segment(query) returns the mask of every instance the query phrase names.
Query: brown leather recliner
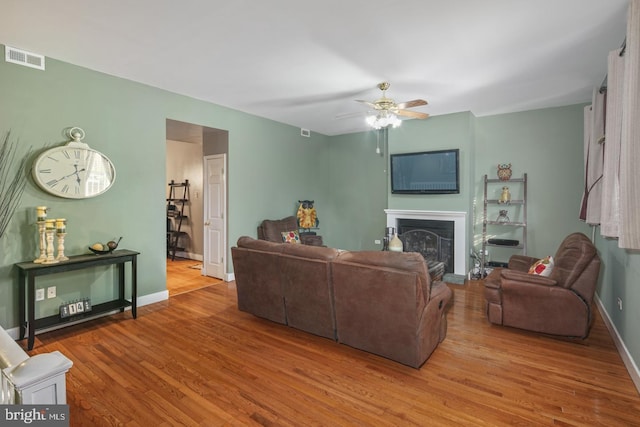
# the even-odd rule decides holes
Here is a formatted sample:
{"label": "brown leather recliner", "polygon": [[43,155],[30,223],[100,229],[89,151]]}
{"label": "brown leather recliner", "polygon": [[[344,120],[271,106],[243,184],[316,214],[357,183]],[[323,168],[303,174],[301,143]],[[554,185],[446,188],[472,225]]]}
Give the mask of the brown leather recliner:
{"label": "brown leather recliner", "polygon": [[583,338],[587,337],[593,318],[593,300],[600,267],[600,260],[595,247],[583,233],[573,233],[564,239],[554,257],[554,267],[549,277],[528,274],[529,267],[538,260],[532,257],[521,255],[512,255],[506,268],[498,268],[491,272],[485,280],[485,289],[486,309],[488,320],[494,324],[514,327],[547,334]]}
{"label": "brown leather recliner", "polygon": [[[281,233],[295,230],[299,230],[297,219],[295,216],[291,216],[278,220],[265,220],[257,227],[257,236],[259,240],[265,240],[278,243],[282,243],[283,242]],[[323,244],[321,236],[300,234],[300,242],[303,244],[315,246],[322,246]]]}

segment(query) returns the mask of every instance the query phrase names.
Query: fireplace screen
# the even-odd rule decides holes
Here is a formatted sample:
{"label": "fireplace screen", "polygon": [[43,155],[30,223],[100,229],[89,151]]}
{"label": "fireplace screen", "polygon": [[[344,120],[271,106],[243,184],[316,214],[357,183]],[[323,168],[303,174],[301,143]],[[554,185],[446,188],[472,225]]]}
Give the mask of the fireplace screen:
{"label": "fireplace screen", "polygon": [[404,252],[416,252],[421,254],[427,262],[439,261],[445,264],[445,273],[454,273],[454,254],[453,223],[448,221],[413,221],[398,220],[399,237],[403,243],[403,248]]}

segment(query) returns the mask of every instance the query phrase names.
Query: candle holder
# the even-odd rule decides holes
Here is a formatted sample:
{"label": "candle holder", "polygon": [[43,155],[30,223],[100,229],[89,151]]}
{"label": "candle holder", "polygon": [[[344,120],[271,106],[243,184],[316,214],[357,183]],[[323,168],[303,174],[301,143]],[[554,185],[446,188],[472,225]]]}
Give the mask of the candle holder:
{"label": "candle holder", "polygon": [[46,247],[47,243],[45,229],[46,231],[46,223],[43,219],[43,221],[37,221],[38,230],[39,238],[39,257],[34,260],[33,263],[43,263],[46,259]]}
{"label": "candle holder", "polygon": [[46,237],[45,232],[47,212],[47,206],[37,206],[36,209],[37,224],[39,241],[39,256],[32,262],[37,263],[42,263],[46,258]]}
{"label": "candle holder", "polygon": [[56,233],[58,240],[58,244],[57,248],[58,250],[58,254],[56,258],[57,261],[65,261],[69,259],[64,253],[64,241],[66,233],[64,232],[56,232]]}
{"label": "candle holder", "polygon": [[55,220],[47,220],[45,228],[46,240],[46,259],[41,263],[46,264],[53,264],[59,262],[54,256],[54,244],[55,224]]}

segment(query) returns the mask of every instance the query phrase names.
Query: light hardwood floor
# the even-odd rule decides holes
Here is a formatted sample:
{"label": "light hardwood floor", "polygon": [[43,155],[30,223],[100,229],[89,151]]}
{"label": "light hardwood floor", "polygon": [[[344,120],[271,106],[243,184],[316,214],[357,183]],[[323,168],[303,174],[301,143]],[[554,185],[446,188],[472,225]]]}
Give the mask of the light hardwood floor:
{"label": "light hardwood floor", "polygon": [[223,280],[201,275],[201,270],[202,262],[195,260],[180,258],[171,259],[167,257],[167,288],[170,297],[194,290],[221,283]]}
{"label": "light hardwood floor", "polygon": [[262,425],[267,426],[439,426],[497,426],[504,425],[623,426],[640,425],[640,398],[598,313],[588,340],[575,342],[489,325],[483,313],[482,282],[453,285],[454,301],[448,312],[448,336],[419,370],[238,311],[234,283],[223,282],[172,297],[167,301],[139,308],[137,321],[128,312],[36,336],[35,353],[59,350],[75,362],[66,379],[72,426]]}

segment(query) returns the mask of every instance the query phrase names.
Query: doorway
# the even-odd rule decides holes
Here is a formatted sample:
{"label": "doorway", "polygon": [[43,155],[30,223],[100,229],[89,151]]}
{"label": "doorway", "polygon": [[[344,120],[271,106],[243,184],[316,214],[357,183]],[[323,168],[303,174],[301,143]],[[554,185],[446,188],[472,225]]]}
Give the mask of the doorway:
{"label": "doorway", "polygon": [[[175,120],[166,119],[166,169],[167,199],[169,192],[168,182],[188,182],[188,195],[184,210],[184,217],[181,226],[180,239],[175,259],[190,262],[189,273],[195,272],[203,276],[215,274],[221,279],[225,279],[226,273],[223,269],[212,272],[204,268],[204,261],[210,258],[205,240],[206,231],[205,226],[205,193],[206,189],[204,163],[205,157],[215,155],[223,155],[226,163],[228,148],[228,131]],[[226,210],[226,182],[225,180],[224,195],[224,221],[218,225],[225,238],[227,233]],[[167,234],[172,226],[172,219],[167,215]],[[176,281],[167,279],[167,285],[170,296],[172,294],[170,287]],[[169,275],[171,258],[167,258],[167,278]],[[226,254],[226,238],[224,242],[225,247],[219,249]],[[172,269],[172,275],[176,269]]]}

